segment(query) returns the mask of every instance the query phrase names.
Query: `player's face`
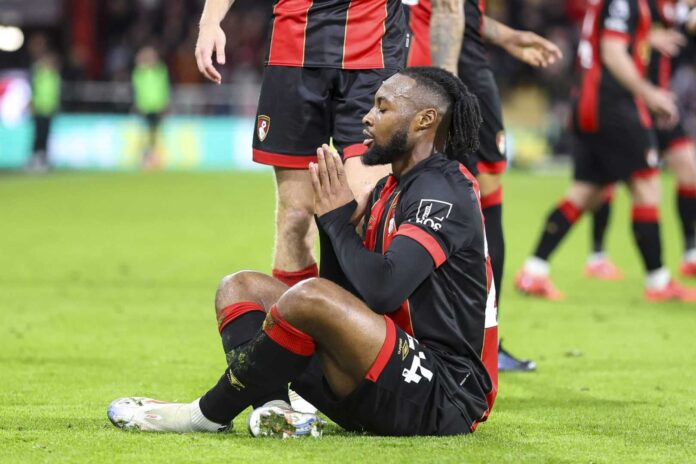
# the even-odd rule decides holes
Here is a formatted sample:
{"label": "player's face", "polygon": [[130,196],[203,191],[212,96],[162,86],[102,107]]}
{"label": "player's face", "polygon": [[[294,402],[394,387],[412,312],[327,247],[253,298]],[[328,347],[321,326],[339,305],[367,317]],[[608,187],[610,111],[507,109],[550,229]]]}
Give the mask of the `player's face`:
{"label": "player's face", "polygon": [[413,113],[408,97],[409,91],[415,87],[415,81],[407,76],[396,74],[384,82],[375,95],[374,105],[368,114],[363,118],[365,140],[363,143],[369,148],[362,158],[363,164],[372,165],[389,164],[395,160],[408,155],[411,147],[409,141],[409,128]]}

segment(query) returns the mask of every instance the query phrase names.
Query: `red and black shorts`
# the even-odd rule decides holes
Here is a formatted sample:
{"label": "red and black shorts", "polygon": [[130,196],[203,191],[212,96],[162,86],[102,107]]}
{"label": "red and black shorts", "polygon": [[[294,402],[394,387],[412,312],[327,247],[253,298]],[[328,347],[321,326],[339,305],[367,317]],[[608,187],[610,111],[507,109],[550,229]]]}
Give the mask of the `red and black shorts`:
{"label": "red and black shorts", "polygon": [[[393,436],[424,435],[449,435],[470,433],[475,422],[486,409],[485,395],[480,388],[472,369],[458,367],[453,371],[436,352],[421,345],[394,324],[389,318],[385,318],[387,322],[387,335],[380,353],[364,379],[352,393],[341,399],[334,395],[323,375],[319,361],[316,356],[302,375],[291,384],[291,388],[346,430]],[[463,407],[460,402],[453,401],[453,396],[460,396],[460,392],[453,392],[454,387],[466,392],[466,398],[472,398],[471,407]]]}
{"label": "red and black shorts", "polygon": [[316,160],[316,148],[332,139],[334,146],[344,158],[362,155],[365,151],[362,119],[373,106],[374,95],[383,82],[398,71],[385,69],[363,70],[345,70],[333,68],[310,68],[275,66],[267,66],[264,73],[259,100],[253,140],[253,158],[255,162],[285,168],[306,169],[309,162]]}
{"label": "red and black shorts", "polygon": [[499,93],[498,88],[491,70],[486,67],[475,69],[464,69],[460,66],[459,73],[460,78],[468,88],[478,99],[483,120],[479,133],[480,146],[478,151],[470,156],[466,163],[467,169],[476,176],[483,173],[500,174],[506,170],[506,141]]}
{"label": "red and black shorts", "polygon": [[654,130],[644,126],[635,103],[627,101],[614,103],[612,112],[600,112],[599,127],[597,132],[581,132],[575,124],[575,140],[573,146],[574,170],[574,179],[596,185],[603,185],[654,174],[658,167],[659,161]]}
{"label": "red and black shorts", "polygon": [[673,128],[664,130],[658,129],[656,131],[657,145],[658,149],[663,156],[671,150],[694,143],[693,139],[686,131],[681,121],[681,119]]}

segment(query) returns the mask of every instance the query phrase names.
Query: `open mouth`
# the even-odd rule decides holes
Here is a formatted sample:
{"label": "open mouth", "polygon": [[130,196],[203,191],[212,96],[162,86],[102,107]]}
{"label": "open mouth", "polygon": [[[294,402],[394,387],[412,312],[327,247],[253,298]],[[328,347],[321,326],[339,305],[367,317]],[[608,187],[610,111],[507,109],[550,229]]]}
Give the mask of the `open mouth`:
{"label": "open mouth", "polygon": [[372,134],[366,130],[363,130],[363,135],[366,137],[364,141],[363,140],[363,145],[368,146],[368,147],[373,143],[374,139]]}

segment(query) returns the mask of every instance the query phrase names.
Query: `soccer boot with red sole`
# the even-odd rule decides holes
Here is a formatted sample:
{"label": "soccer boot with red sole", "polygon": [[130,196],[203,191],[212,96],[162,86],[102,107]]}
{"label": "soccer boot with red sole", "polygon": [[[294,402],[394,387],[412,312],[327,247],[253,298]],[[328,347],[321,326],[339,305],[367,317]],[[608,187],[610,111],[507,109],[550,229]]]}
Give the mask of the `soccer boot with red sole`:
{"label": "soccer boot with red sole", "polygon": [[608,281],[615,281],[622,280],[624,276],[621,270],[608,258],[604,257],[599,259],[592,259],[587,262],[584,271],[585,276],[591,278]]}
{"label": "soccer boot with red sole", "polygon": [[647,301],[654,302],[676,301],[687,302],[696,302],[696,289],[682,286],[672,279],[664,288],[658,289],[651,289],[649,288],[645,290],[645,297]]}
{"label": "soccer boot with red sole", "polygon": [[528,272],[523,268],[516,275],[514,283],[516,289],[522,293],[527,295],[541,298],[553,301],[561,300],[563,298],[563,294],[555,288],[549,276],[545,275],[536,275]]}
{"label": "soccer boot with red sole", "polygon": [[696,261],[685,261],[687,260],[681,262],[680,269],[680,273],[685,277],[696,278]]}

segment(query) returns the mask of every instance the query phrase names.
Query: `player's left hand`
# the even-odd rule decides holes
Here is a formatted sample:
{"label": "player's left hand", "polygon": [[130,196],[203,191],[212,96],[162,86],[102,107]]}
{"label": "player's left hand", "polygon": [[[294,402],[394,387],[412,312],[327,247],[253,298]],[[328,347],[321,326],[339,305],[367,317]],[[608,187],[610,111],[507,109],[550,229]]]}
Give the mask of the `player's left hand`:
{"label": "player's left hand", "polygon": [[530,31],[515,31],[503,45],[503,48],[514,57],[521,61],[534,67],[547,67],[562,58],[562,52],[557,46],[548,40]]}
{"label": "player's left hand", "polygon": [[314,194],[315,215],[321,216],[325,214],[349,203],[355,199],[348,183],[342,160],[338,154],[331,151],[327,144],[323,144],[317,151],[317,163],[310,163],[309,168]]}

